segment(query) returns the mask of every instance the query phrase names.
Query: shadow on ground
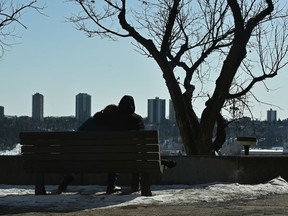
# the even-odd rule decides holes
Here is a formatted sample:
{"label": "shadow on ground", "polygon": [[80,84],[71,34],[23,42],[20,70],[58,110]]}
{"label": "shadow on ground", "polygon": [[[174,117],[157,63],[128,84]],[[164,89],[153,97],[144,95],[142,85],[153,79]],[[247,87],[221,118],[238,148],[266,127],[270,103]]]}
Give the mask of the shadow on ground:
{"label": "shadow on ground", "polygon": [[19,195],[15,194],[0,197],[0,215],[11,214],[18,214],[32,212],[49,212],[53,213],[58,212],[58,213],[65,212],[65,213],[79,211],[97,209],[108,207],[112,207],[119,204],[123,203],[128,202],[140,196],[140,193],[131,194],[127,193],[127,190],[124,194],[122,193],[107,195],[103,192],[90,191],[88,194],[87,191],[81,191],[81,190],[77,192],[72,190],[62,194],[56,195],[40,195],[36,196],[32,194]]}

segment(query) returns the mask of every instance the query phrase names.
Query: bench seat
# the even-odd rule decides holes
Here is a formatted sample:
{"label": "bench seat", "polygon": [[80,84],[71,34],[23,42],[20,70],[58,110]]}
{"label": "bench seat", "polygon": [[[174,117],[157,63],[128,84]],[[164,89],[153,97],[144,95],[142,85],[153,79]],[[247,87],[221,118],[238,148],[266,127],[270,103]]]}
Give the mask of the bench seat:
{"label": "bench seat", "polygon": [[44,177],[45,173],[135,173],[139,173],[141,180],[141,194],[145,196],[151,194],[149,179],[150,173],[162,173],[163,169],[160,158],[160,151],[158,131],[123,131],[107,132],[76,131],[72,132],[28,132],[20,133],[21,148],[24,170],[28,173],[33,173],[37,174],[35,185],[35,194],[45,194]]}

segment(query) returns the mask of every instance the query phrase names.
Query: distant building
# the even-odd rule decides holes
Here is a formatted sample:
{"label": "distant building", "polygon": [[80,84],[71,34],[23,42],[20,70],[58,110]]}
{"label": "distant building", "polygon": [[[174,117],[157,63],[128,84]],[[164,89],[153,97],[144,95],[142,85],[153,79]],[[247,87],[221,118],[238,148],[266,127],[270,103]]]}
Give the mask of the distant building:
{"label": "distant building", "polygon": [[91,117],[91,96],[85,93],[78,93],[80,94],[76,95],[76,119],[78,123],[82,123],[90,117]]}
{"label": "distant building", "polygon": [[3,121],[4,119],[4,107],[2,106],[0,106],[0,121]]}
{"label": "distant building", "polygon": [[267,111],[267,121],[269,122],[273,122],[277,121],[277,111],[271,109]]}
{"label": "distant building", "polygon": [[37,93],[32,96],[32,119],[38,121],[43,121],[44,117],[44,96],[41,94]]}
{"label": "distant building", "polygon": [[166,112],[165,103],[165,99],[159,99],[159,97],[154,98],[156,99],[148,99],[148,123],[153,124],[158,124],[165,120],[165,110]]}
{"label": "distant building", "polygon": [[169,101],[169,120],[172,122],[176,122],[175,111],[173,103],[171,99]]}

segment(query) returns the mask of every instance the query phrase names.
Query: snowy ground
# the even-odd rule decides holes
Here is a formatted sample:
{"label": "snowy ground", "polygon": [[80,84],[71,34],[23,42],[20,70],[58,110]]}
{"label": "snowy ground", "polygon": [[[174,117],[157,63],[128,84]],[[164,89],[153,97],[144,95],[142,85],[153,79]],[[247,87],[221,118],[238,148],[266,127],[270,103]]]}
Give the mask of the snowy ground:
{"label": "snowy ground", "polygon": [[[30,185],[26,186],[12,185],[0,185],[0,214],[1,212],[1,206],[16,208],[33,208],[37,209],[41,208],[50,209],[54,211],[62,211],[91,210],[97,208],[109,208],[133,205],[184,205],[199,202],[224,202],[234,200],[244,200],[261,198],[269,195],[282,194],[288,194],[288,183],[280,177],[265,183],[256,185],[228,184],[220,184],[220,183],[200,185],[178,185],[156,186],[152,186],[153,197],[142,197],[139,193],[135,193],[127,195],[118,194],[108,195],[105,194],[106,187],[94,185],[88,186],[69,186],[67,192],[60,195],[48,195],[34,196],[34,186]],[[0,155],[16,155],[20,154],[20,146],[19,144],[11,151],[0,152]],[[55,190],[57,186],[46,186],[47,192]],[[124,191],[129,189],[123,188]]]}
{"label": "snowy ground", "polygon": [[[269,195],[280,194],[288,194],[288,183],[280,177],[279,177],[265,183],[254,185],[226,184],[192,185],[194,186],[184,185],[152,186],[153,197],[143,197],[138,193],[126,195],[117,194],[109,195],[105,195],[105,187],[92,185],[90,186],[70,186],[68,191],[60,195],[48,195],[34,196],[34,186],[0,185],[0,206],[20,208],[44,208],[48,210],[60,211],[71,210],[69,211],[80,210],[91,210],[97,208],[109,208],[133,205],[183,205],[198,202],[222,202],[234,200],[239,200],[255,199]],[[55,186],[46,186],[47,191],[52,191],[57,187]]]}

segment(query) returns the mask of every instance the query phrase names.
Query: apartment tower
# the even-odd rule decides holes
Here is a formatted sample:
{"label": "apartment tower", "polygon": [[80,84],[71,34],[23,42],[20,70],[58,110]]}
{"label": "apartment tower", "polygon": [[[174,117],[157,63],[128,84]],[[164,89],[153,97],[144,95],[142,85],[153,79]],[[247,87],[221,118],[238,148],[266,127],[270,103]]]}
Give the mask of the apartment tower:
{"label": "apartment tower", "polygon": [[267,111],[267,121],[270,122],[275,122],[277,119],[277,111],[271,109]]}
{"label": "apartment tower", "polygon": [[85,93],[78,93],[80,94],[76,95],[76,119],[79,124],[83,123],[86,120],[90,117],[91,117],[91,96],[89,94]]}
{"label": "apartment tower", "polygon": [[4,119],[4,107],[2,106],[0,106],[0,121],[3,121]]}
{"label": "apartment tower", "polygon": [[38,93],[37,93],[32,96],[32,119],[36,121],[43,121],[44,117],[44,96],[42,94]]}
{"label": "apartment tower", "polygon": [[165,99],[159,99],[159,97],[154,98],[156,99],[148,99],[148,123],[153,124],[158,124],[165,120]]}

